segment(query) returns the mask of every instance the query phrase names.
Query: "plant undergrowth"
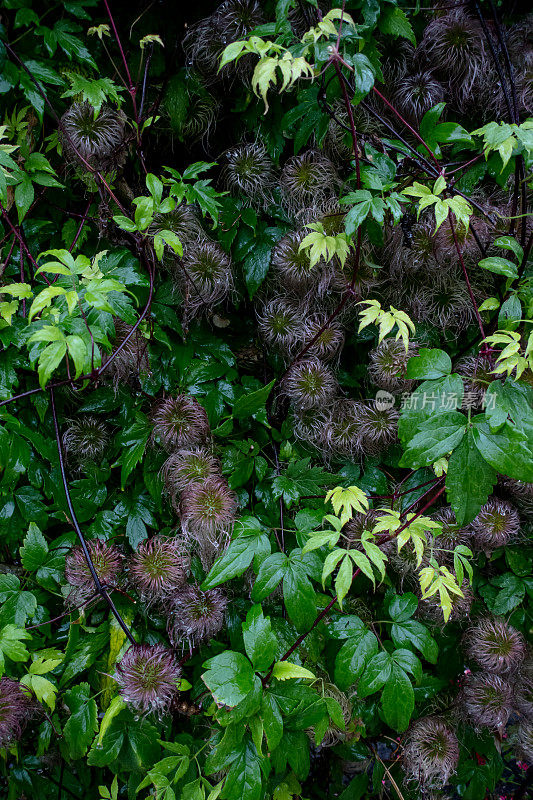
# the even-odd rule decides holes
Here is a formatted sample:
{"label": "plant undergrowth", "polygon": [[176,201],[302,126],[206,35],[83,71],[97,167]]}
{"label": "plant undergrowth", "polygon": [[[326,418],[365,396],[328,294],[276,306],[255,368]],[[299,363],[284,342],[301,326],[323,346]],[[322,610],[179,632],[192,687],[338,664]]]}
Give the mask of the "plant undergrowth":
{"label": "plant undergrowth", "polygon": [[165,2],[130,6],[105,0],[5,1],[0,22],[0,522],[0,793],[6,800],[79,798],[184,800],[526,798],[533,765],[532,561],[533,443],[532,105],[533,21],[517,3],[283,0],[227,0],[185,8]]}

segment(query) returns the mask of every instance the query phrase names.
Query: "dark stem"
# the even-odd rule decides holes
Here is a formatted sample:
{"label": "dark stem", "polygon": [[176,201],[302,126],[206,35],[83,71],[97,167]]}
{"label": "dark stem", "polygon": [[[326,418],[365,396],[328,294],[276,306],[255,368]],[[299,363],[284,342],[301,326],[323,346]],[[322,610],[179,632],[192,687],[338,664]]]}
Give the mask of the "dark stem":
{"label": "dark stem", "polygon": [[461,266],[467,287],[474,310],[475,314],[480,330],[482,338],[485,339],[485,334],[482,320],[478,308],[477,303],[472,290],[468,274],[457,237],[455,227],[451,217],[449,215],[448,220],[452,234],[456,250]]}
{"label": "dark stem", "polygon": [[93,562],[85,539],[77,519],[73,506],[67,479],[63,454],[61,437],[56,409],[54,389],[52,388],[50,392],[51,408],[54,426],[61,475],[63,487],[67,502],[67,506],[70,514],[70,520],[78,537],[82,551],[86,561],[97,592],[103,597],[131,644],[135,645],[136,641],[131,632],[116,608],[105,587],[100,580],[97,573]]}

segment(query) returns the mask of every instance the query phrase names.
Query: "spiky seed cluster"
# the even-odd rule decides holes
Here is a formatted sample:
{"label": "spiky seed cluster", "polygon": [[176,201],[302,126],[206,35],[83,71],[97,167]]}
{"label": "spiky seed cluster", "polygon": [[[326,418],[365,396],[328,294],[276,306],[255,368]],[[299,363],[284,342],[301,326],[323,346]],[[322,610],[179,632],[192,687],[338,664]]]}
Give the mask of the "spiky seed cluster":
{"label": "spiky seed cluster", "polygon": [[[451,597],[452,608],[449,619],[450,622],[456,621],[460,620],[464,622],[469,617],[474,597],[469,584],[466,579],[461,586],[462,596],[454,594]],[[438,599],[434,596],[423,599],[421,598],[419,604],[419,612],[422,617],[441,625],[443,620],[442,613],[442,609]],[[403,547],[402,552],[407,549]]]}
{"label": "spiky seed cluster", "polygon": [[[336,685],[329,683],[325,683],[322,688],[321,696],[327,700],[329,697],[337,702],[340,708],[344,724],[343,728],[339,728],[334,722],[330,722],[320,743],[320,748],[328,748],[333,747],[339,743],[346,740],[349,736],[347,729],[352,717],[352,704],[346,694],[340,691]],[[307,731],[309,738],[313,741],[315,737],[313,728]]]}
{"label": "spiky seed cluster", "polygon": [[124,149],[125,117],[123,113],[107,106],[103,106],[97,116],[93,107],[88,103],[74,103],[61,118],[59,135],[65,157],[70,161],[80,164],[84,166],[82,159],[87,162],[95,169],[107,171],[115,168],[120,164]]}
{"label": "spiky seed cluster", "polygon": [[311,268],[308,253],[298,248],[306,235],[306,231],[292,231],[282,238],[273,249],[271,262],[273,270],[281,286],[299,295],[304,295],[316,282],[322,269],[320,262]]}
{"label": "spiky seed cluster", "polygon": [[243,194],[252,202],[266,202],[271,200],[271,191],[275,184],[276,178],[276,171],[272,160],[263,144],[258,142],[250,144],[242,144],[227,150],[224,156],[225,163],[222,175],[226,188],[233,194]]}
{"label": "spiky seed cluster", "polygon": [[197,538],[206,540],[212,544],[217,544],[231,532],[236,515],[237,507],[235,495],[229,488],[226,481],[220,477],[214,476],[209,478],[202,483],[190,485],[182,493],[180,506],[181,514],[181,521],[184,532]]}
{"label": "spiky seed cluster", "polygon": [[83,467],[88,463],[99,463],[103,458],[110,444],[111,438],[108,426],[98,417],[94,415],[83,415],[71,421],[62,437],[66,458],[69,464]]}
{"label": "spiky seed cluster", "polygon": [[359,437],[362,450],[369,456],[374,456],[379,454],[397,439],[399,412],[395,407],[383,407],[377,402],[373,402],[362,404],[360,415]]}
{"label": "spiky seed cluster", "polygon": [[266,344],[275,348],[285,355],[289,354],[304,335],[305,325],[301,309],[295,304],[281,297],[274,297],[265,303],[258,315],[258,326],[259,334]]}
{"label": "spiky seed cluster", "polygon": [[522,481],[505,477],[501,477],[501,484],[512,497],[518,508],[525,518],[530,519],[533,515],[533,483],[529,483]]}
{"label": "spiky seed cluster", "polygon": [[428,71],[422,70],[410,75],[406,75],[399,80],[392,94],[392,103],[399,112],[410,121],[418,124],[426,112],[435,105],[444,100],[444,86]]}
{"label": "spiky seed cluster", "polygon": [[390,85],[400,81],[412,67],[414,59],[415,51],[413,45],[406,40],[400,37],[389,37],[386,42],[382,59],[382,71],[385,85]]}
{"label": "spiky seed cluster", "polygon": [[197,72],[207,84],[219,81],[225,77],[234,77],[238,75],[243,79],[249,71],[250,63],[246,57],[236,64],[229,64],[219,72],[220,58],[226,46],[233,42],[248,38],[250,32],[264,21],[261,5],[257,0],[227,0],[210,16],[201,20],[190,28],[182,43],[185,52],[188,69]]}
{"label": "spiky seed cluster", "polygon": [[142,374],[149,372],[150,368],[148,350],[148,343],[138,328],[132,333],[133,326],[115,318],[115,340],[112,354],[102,356],[102,366],[107,365],[101,372],[103,380],[112,380],[116,389],[121,384],[128,382]]}
{"label": "spiky seed cluster", "polygon": [[492,361],[488,356],[480,355],[471,355],[464,357],[458,361],[455,367],[455,372],[464,378],[465,396],[464,405],[473,408],[481,408],[488,386],[494,381],[497,376],[492,372],[494,365]]}
{"label": "spiky seed cluster", "polygon": [[323,440],[330,454],[335,458],[354,458],[362,453],[360,436],[361,420],[363,409],[363,404],[357,401],[340,399],[335,402],[327,411],[325,415],[326,419],[322,421]]}
{"label": "spiky seed cluster", "polygon": [[529,764],[533,764],[533,723],[525,721],[518,726],[516,733],[516,741],[515,746],[518,757],[524,759]]}
{"label": "spiky seed cluster", "polygon": [[515,697],[515,707],[518,711],[521,714],[529,720],[533,722],[533,676],[525,674],[519,674],[515,682],[515,688],[516,692]]}
{"label": "spiky seed cluster", "polygon": [[317,337],[308,350],[308,355],[314,355],[323,360],[328,361],[332,359],[339,354],[344,342],[344,333],[340,324],[335,320],[329,322],[327,314],[316,313],[309,316],[305,323],[305,331],[304,336],[306,345]]}
{"label": "spiky seed cluster", "polygon": [[489,551],[508,544],[515,539],[520,530],[520,517],[515,507],[507,501],[492,496],[481,510],[472,523],[472,527],[476,541],[480,547]]}
{"label": "spiky seed cluster", "polygon": [[364,514],[359,512],[355,514],[344,526],[342,530],[342,534],[344,541],[344,546],[348,549],[362,549],[361,536],[365,530],[372,531],[380,514],[378,510],[373,509]]}
{"label": "spiky seed cluster", "polygon": [[8,677],[2,677],[0,681],[0,749],[8,746],[20,738],[26,725],[33,713],[33,704],[31,699],[18,682]]}
{"label": "spiky seed cluster", "polygon": [[425,717],[413,723],[405,737],[402,758],[402,765],[408,779],[415,780],[424,788],[442,788],[455,772],[459,757],[459,743],[456,735],[443,719],[436,717]]}
{"label": "spiky seed cluster", "polygon": [[317,358],[309,358],[296,363],[289,371],[284,381],[284,391],[297,409],[304,410],[312,408],[322,408],[329,403],[338,391],[338,384],[332,371]]}
{"label": "spiky seed cluster", "polygon": [[[81,546],[74,546],[66,558],[65,573],[66,580],[72,588],[68,598],[69,603],[74,605],[82,603],[90,597],[95,591],[95,586],[93,578]],[[123,556],[117,548],[100,540],[96,539],[87,543],[88,548],[96,573],[102,584],[112,586],[116,584],[122,570]]]}
{"label": "spiky seed cluster", "polygon": [[407,352],[403,343],[394,339],[384,339],[377,347],[370,351],[368,371],[371,381],[380,388],[395,394],[412,390],[414,382],[405,377],[408,360],[417,353],[419,347],[414,343],[409,343]]}
{"label": "spiky seed cluster", "polygon": [[191,449],[183,449],[171,454],[164,464],[162,469],[165,485],[174,503],[179,494],[193,484],[201,484],[210,477],[217,475],[220,470],[220,464],[208,449],[198,447]]}
{"label": "spiky seed cluster", "polygon": [[[453,551],[456,546],[461,545],[466,545],[472,549],[473,544],[472,539],[472,532],[470,526],[460,527],[457,523],[455,513],[451,507],[447,506],[440,509],[430,516],[432,519],[438,522],[442,525],[442,530],[434,539],[434,546],[437,551]],[[442,560],[440,553],[438,558]]]}
{"label": "spiky seed cluster", "polygon": [[296,215],[312,207],[318,209],[328,199],[334,196],[339,185],[339,178],[334,164],[325,156],[319,152],[310,150],[300,155],[291,157],[283,167],[280,179],[280,183],[285,204],[290,212]]}
{"label": "spiky seed cluster", "polygon": [[173,598],[169,623],[169,636],[174,647],[184,647],[186,642],[191,649],[203,643],[208,641],[219,633],[223,625],[227,601],[222,591],[218,589],[203,591],[196,585],[186,585]]}
{"label": "spiky seed cluster", "polygon": [[230,256],[217,244],[203,237],[186,248],[182,262],[182,268],[178,274],[179,280],[189,316],[193,316],[203,311],[208,310],[220,303],[227,297],[233,286],[232,262]]}
{"label": "spiky seed cluster", "polygon": [[220,109],[220,102],[214,95],[207,91],[204,91],[200,94],[193,93],[190,98],[185,119],[181,120],[179,128],[179,133],[182,139],[186,141],[196,142],[200,140],[208,141],[211,133],[216,126],[217,121]]}
{"label": "spiky seed cluster", "polygon": [[189,558],[183,545],[178,538],[173,538],[161,536],[155,536],[140,543],[130,559],[128,567],[130,580],[140,595],[148,600],[161,600],[185,583],[189,565]]}
{"label": "spiky seed cluster", "polygon": [[483,673],[471,674],[467,676],[462,690],[461,705],[474,725],[487,727],[496,731],[502,731],[509,718],[512,706],[513,692],[512,685],[497,675],[484,672]]}
{"label": "spiky seed cluster", "polygon": [[[471,300],[465,282],[457,275],[451,273],[435,277],[431,282],[422,286],[412,301],[413,312],[417,321],[429,323],[443,330],[458,333],[464,330],[474,319],[474,313]],[[479,298],[477,287],[473,286],[473,294]]]}
{"label": "spiky seed cluster", "polygon": [[196,241],[205,235],[199,219],[193,207],[183,200],[174,210],[164,214],[159,214],[154,217],[154,221],[150,229],[150,233],[154,235],[164,230],[170,230],[176,234],[184,247]]}
{"label": "spiky seed cluster", "polygon": [[168,452],[173,452],[181,448],[188,448],[203,444],[209,438],[210,429],[206,411],[195,399],[187,395],[179,394],[174,397],[170,397],[158,403],[152,412],[153,436]]}
{"label": "spiky seed cluster", "polygon": [[150,645],[132,645],[126,652],[117,666],[115,676],[121,696],[136,712],[142,715],[153,713],[157,715],[161,715],[168,711],[171,703],[177,692],[177,686],[181,673],[181,669],[172,651],[162,644]]}
{"label": "spiky seed cluster", "polygon": [[465,634],[466,655],[483,670],[494,674],[503,675],[515,672],[525,657],[526,645],[524,638],[518,631],[502,619],[489,617],[481,620]]}
{"label": "spiky seed cluster", "polygon": [[460,9],[455,9],[448,14],[440,16],[431,21],[425,30],[419,47],[418,52],[442,79],[449,82],[450,89],[459,108],[467,101],[474,85],[488,69],[483,34],[479,23]]}

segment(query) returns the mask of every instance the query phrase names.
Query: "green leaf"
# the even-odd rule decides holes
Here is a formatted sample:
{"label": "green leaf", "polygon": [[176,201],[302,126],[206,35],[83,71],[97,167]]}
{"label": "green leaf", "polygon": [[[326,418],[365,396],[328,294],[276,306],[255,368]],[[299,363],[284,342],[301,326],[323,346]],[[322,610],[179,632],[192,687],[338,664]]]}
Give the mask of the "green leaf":
{"label": "green leaf", "polygon": [[387,611],[390,617],[394,622],[400,623],[404,622],[412,617],[417,609],[418,605],[418,599],[413,593],[408,592],[401,595],[394,595],[389,602]]}
{"label": "green leaf", "polygon": [[274,385],[275,379],[267,385],[256,391],[244,395],[237,400],[233,408],[233,415],[239,420],[243,420],[253,416],[261,410],[265,408],[266,401]]}
{"label": "green leaf", "polygon": [[245,699],[254,686],[254,670],[249,660],[243,654],[227,650],[207,661],[202,665],[208,669],[201,677],[217,702],[232,708]]}
{"label": "green leaf", "polygon": [[516,264],[506,259],[499,257],[489,257],[479,261],[479,266],[489,271],[509,278],[516,279],[518,276],[518,269]]}
{"label": "green leaf", "polygon": [[414,694],[411,682],[407,674],[397,663],[393,663],[390,674],[386,681],[381,698],[381,705],[386,723],[395,730],[400,733],[406,730],[414,710]]}
{"label": "green leaf", "polygon": [[31,634],[23,629],[11,624],[9,624],[0,629],[0,677],[4,671],[4,656],[15,662],[19,662],[26,661],[30,655],[22,641],[31,640]]}
{"label": "green leaf", "polygon": [[82,758],[86,753],[98,728],[96,701],[90,695],[91,691],[88,683],[82,683],[64,693],[63,699],[70,712],[70,716],[64,726],[63,733],[64,741],[67,745],[69,757],[73,759]]}
{"label": "green leaf", "polygon": [[528,482],[533,482],[533,456],[527,440],[523,433],[512,427],[509,423],[505,423],[498,433],[492,433],[487,422],[476,420],[472,430],[473,440],[482,457],[497,471],[512,478]]}
{"label": "green leaf", "polygon": [[316,676],[309,670],[296,664],[286,661],[278,661],[274,666],[272,672],[272,677],[282,681],[290,679],[316,679]]}
{"label": "green leaf", "polygon": [[379,18],[378,26],[382,33],[388,34],[396,37],[400,36],[408,39],[413,45],[417,44],[413,29],[404,11],[397,7],[386,6],[383,10]]}
{"label": "green leaf", "polygon": [[357,688],[358,695],[363,698],[377,691],[388,681],[392,674],[393,662],[391,656],[386,652],[379,652],[371,658],[367,665]]}
{"label": "green leaf", "polygon": [[291,562],[287,566],[283,579],[283,596],[288,615],[290,619],[299,631],[307,629],[312,625],[317,613],[315,592],[311,582],[300,564]]}
{"label": "green leaf", "polygon": [[238,525],[247,525],[242,533],[233,539],[222,556],[216,560],[213,566],[202,584],[204,590],[213,588],[233,578],[243,574],[250,565],[257,554],[262,552],[268,555],[270,550],[270,543],[259,521],[252,517],[240,519]]}
{"label": "green leaf", "polygon": [[46,346],[39,356],[38,367],[39,383],[42,389],[44,388],[55,369],[57,368],[66,354],[67,346],[65,341],[54,342]]}
{"label": "green leaf", "polygon": [[254,605],[249,611],[243,624],[243,636],[246,653],[252,662],[254,669],[259,671],[266,670],[271,665],[275,658],[277,647],[277,642],[276,638],[272,632],[270,618],[264,616],[260,605]]}
{"label": "green leaf", "polygon": [[46,562],[48,554],[48,546],[46,540],[38,527],[35,523],[31,522],[28,529],[28,532],[20,549],[20,553],[22,565],[28,572],[35,572]]}
{"label": "green leaf", "polygon": [[259,800],[262,795],[262,786],[261,761],[254,744],[247,739],[241,744],[241,751],[238,756],[233,762],[226,778],[220,797],[224,800]]}
{"label": "green leaf", "polygon": [[497,473],[482,456],[474,441],[472,429],[469,428],[465,436],[453,452],[449,460],[446,478],[446,486],[447,498],[454,511],[457,523],[461,526],[469,523],[475,518],[490,495],[497,478]]}
{"label": "green leaf", "polygon": [[121,488],[124,489],[127,480],[132,471],[142,459],[146,448],[147,443],[152,431],[152,427],[149,423],[147,417],[138,410],[135,415],[135,421],[120,434],[119,443],[121,449],[119,457],[116,462],[117,465],[121,465]]}
{"label": "green leaf", "polygon": [[335,663],[335,681],[342,691],[357,682],[369,660],[373,658],[378,652],[378,644],[376,636],[364,627],[359,636],[351,636],[343,645],[337,655]]}
{"label": "green leaf", "polygon": [[391,637],[394,643],[398,647],[405,647],[410,645],[420,651],[426,660],[433,664],[437,664],[438,652],[438,646],[436,642],[425,625],[416,620],[408,619],[401,622],[396,622],[392,625],[391,632]]}
{"label": "green leaf", "polygon": [[439,458],[454,450],[459,444],[466,432],[466,416],[456,411],[436,415],[419,424],[417,432],[409,442],[400,462],[400,466],[408,466],[414,468],[431,465]]}
{"label": "green leaf", "polygon": [[21,182],[16,186],[14,196],[17,209],[19,225],[22,222],[34,200],[34,190],[32,182],[28,175],[24,174]]}
{"label": "green leaf", "polygon": [[279,745],[283,734],[283,720],[279,705],[276,700],[269,691],[264,691],[261,703],[261,716],[269,749],[272,751]]}
{"label": "green leaf", "polygon": [[435,379],[443,377],[451,373],[452,365],[451,358],[445,351],[438,349],[431,349],[421,348],[418,355],[409,359],[407,366],[407,377],[411,379],[421,380],[426,379]]}
{"label": "green leaf", "polygon": [[252,600],[255,602],[260,602],[270,595],[278,585],[288,569],[288,557],[283,553],[275,553],[265,558],[262,562],[255,582],[252,591]]}

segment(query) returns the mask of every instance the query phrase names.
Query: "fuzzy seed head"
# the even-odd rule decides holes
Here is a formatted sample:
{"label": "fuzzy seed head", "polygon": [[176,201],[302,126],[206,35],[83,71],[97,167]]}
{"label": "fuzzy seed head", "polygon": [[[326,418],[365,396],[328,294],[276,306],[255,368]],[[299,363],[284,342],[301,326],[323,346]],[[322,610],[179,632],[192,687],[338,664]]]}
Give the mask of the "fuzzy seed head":
{"label": "fuzzy seed head", "polygon": [[525,518],[529,520],[533,517],[533,483],[529,483],[515,479],[512,479],[505,476],[501,478],[501,484],[512,497],[518,508]]}
{"label": "fuzzy seed head", "polygon": [[452,550],[459,545],[465,545],[472,549],[473,545],[472,536],[472,532],[469,526],[465,527],[461,527],[457,524],[455,514],[452,508],[448,506],[440,509],[430,516],[432,519],[438,522],[442,525],[442,530],[434,539],[434,545],[437,550]]}
{"label": "fuzzy seed head", "polygon": [[154,221],[150,228],[150,233],[154,235],[164,230],[170,230],[176,234],[181,241],[182,245],[186,246],[196,241],[204,235],[202,227],[197,215],[191,205],[183,201],[174,210],[164,214],[159,214],[154,217]]}
{"label": "fuzzy seed head", "polygon": [[311,269],[308,253],[298,249],[307,232],[299,230],[291,232],[282,238],[275,246],[272,252],[272,266],[281,287],[291,290],[300,295],[306,293],[318,279],[322,266],[320,262]]}
{"label": "fuzzy seed head", "polygon": [[341,399],[335,402],[327,410],[323,424],[323,437],[327,448],[334,458],[353,458],[361,454],[361,445],[360,432],[363,408],[363,404],[357,401]]}
{"label": "fuzzy seed head", "polygon": [[224,479],[220,477],[211,477],[201,484],[191,485],[183,491],[180,504],[181,514],[181,521],[184,532],[197,539],[204,539],[216,545],[222,540],[226,540],[232,529],[237,510],[237,504],[235,496]]}
{"label": "fuzzy seed head", "polygon": [[296,363],[290,370],[284,381],[284,390],[296,408],[303,410],[314,408],[323,408],[337,393],[338,385],[332,371],[317,358],[309,358]]}
{"label": "fuzzy seed head", "polygon": [[459,745],[457,737],[445,721],[437,717],[427,717],[414,722],[406,735],[402,759],[402,765],[408,779],[418,781],[421,786],[428,789],[441,787],[448,782],[450,778],[455,772],[459,757]]}
{"label": "fuzzy seed head", "polygon": [[113,353],[118,352],[101,374],[104,380],[112,380],[116,389],[119,385],[129,382],[143,374],[149,372],[148,342],[138,329],[130,336],[133,326],[115,318],[115,341],[111,355],[102,354],[102,367],[107,364]]}
{"label": "fuzzy seed head", "polygon": [[270,197],[270,191],[274,185],[276,178],[274,165],[264,145],[260,143],[253,144],[242,144],[226,151],[225,156],[226,163],[223,172],[223,178],[227,189],[234,195],[244,194],[252,201],[267,201]]}
{"label": "fuzzy seed head", "polygon": [[274,297],[265,304],[258,316],[258,327],[260,335],[266,344],[274,347],[284,354],[288,354],[301,339],[304,334],[305,325],[301,309],[296,305],[280,297]]}
{"label": "fuzzy seed head", "polygon": [[[68,602],[73,605],[80,604],[89,598],[95,590],[95,584],[81,546],[74,546],[66,558],[65,577],[71,587],[71,591],[68,597]],[[100,540],[96,539],[87,543],[88,548],[96,573],[102,584],[112,586],[116,584],[122,570],[123,556],[117,548]]]}
{"label": "fuzzy seed head", "polygon": [[82,467],[88,463],[100,463],[109,447],[111,439],[109,429],[105,423],[98,417],[94,415],[83,415],[71,421],[63,435],[63,444],[68,463],[74,465]]}
{"label": "fuzzy seed head", "polygon": [[88,103],[75,103],[62,115],[59,135],[65,156],[68,160],[82,164],[81,157],[96,169],[106,171],[117,166],[121,159],[125,130],[125,117],[123,113],[106,106],[101,107],[99,114],[95,116],[94,108]]}
{"label": "fuzzy seed head", "polygon": [[288,209],[292,213],[297,213],[305,210],[309,205],[316,206],[335,195],[339,184],[339,179],[334,165],[327,157],[316,151],[309,151],[300,155],[294,156],[287,161],[282,171],[280,181],[283,196]]}
{"label": "fuzzy seed head", "polygon": [[0,681],[0,749],[8,746],[20,738],[27,723],[32,716],[33,706],[32,700],[17,681],[4,676]]}
{"label": "fuzzy seed head", "polygon": [[481,620],[465,634],[466,652],[468,658],[474,662],[483,670],[494,674],[503,675],[514,672],[519,667],[525,656],[526,650],[526,643],[520,632],[515,629],[502,619],[494,617]]}
{"label": "fuzzy seed head", "polygon": [[195,446],[203,443],[209,438],[210,430],[207,415],[203,407],[192,397],[181,394],[174,397],[170,397],[157,404],[152,413],[153,436],[169,453],[181,448]]}
{"label": "fuzzy seed head", "polygon": [[344,334],[342,328],[336,320],[328,322],[328,314],[314,314],[307,319],[305,325],[305,342],[309,344],[318,334],[318,337],[308,350],[308,354],[315,356],[325,361],[331,360],[338,354],[342,347],[344,342]]}
{"label": "fuzzy seed head", "polygon": [[425,29],[418,52],[443,79],[450,81],[451,87],[455,92],[456,99],[460,105],[471,91],[474,83],[488,68],[483,36],[479,23],[459,9],[455,9],[448,14],[435,18]]}
{"label": "fuzzy seed head", "polygon": [[485,672],[468,675],[463,686],[461,706],[474,725],[487,727],[493,730],[503,730],[508,720],[511,711],[513,695],[513,687],[499,676]]}
{"label": "fuzzy seed head", "polygon": [[[416,296],[412,301],[414,315],[417,321],[426,322],[448,332],[459,333],[468,327],[474,320],[474,314],[470,297],[465,282],[457,275],[450,273],[436,277],[429,283],[421,287]],[[473,293],[479,297],[476,287],[472,286]]]}
{"label": "fuzzy seed head", "polygon": [[203,591],[196,585],[187,585],[176,594],[173,599],[169,627],[169,634],[171,641],[175,647],[184,647],[186,642],[192,648],[210,640],[219,633],[223,625],[227,601],[222,591],[218,589]]}
{"label": "fuzzy seed head", "polygon": [[414,382],[405,377],[408,360],[418,352],[417,344],[410,343],[407,352],[402,342],[394,339],[385,339],[369,353],[369,365],[368,370],[371,381],[380,388],[395,394],[412,390]]}
{"label": "fuzzy seed head", "polygon": [[167,490],[174,501],[187,487],[193,484],[201,484],[210,477],[218,474],[220,467],[219,463],[209,450],[205,448],[198,447],[196,448],[179,450],[169,456],[162,468],[165,485]]}
{"label": "fuzzy seed head", "polygon": [[129,576],[130,580],[140,595],[148,600],[160,600],[167,596],[178,587],[184,584],[189,566],[189,558],[183,545],[178,538],[160,536],[142,541],[129,560]]}
{"label": "fuzzy seed head", "polygon": [[529,765],[533,764],[533,722],[525,721],[518,726],[516,733],[516,750],[518,757],[525,760]]}
{"label": "fuzzy seed head", "polygon": [[215,14],[216,22],[226,39],[228,44],[248,37],[252,30],[264,22],[264,17],[260,2],[257,0],[225,0],[218,8]]}
{"label": "fuzzy seed head", "polygon": [[455,372],[465,378],[465,394],[469,399],[469,403],[470,407],[481,408],[488,386],[494,381],[497,376],[492,372],[494,366],[492,361],[489,357],[482,355],[472,355],[464,357],[458,361],[455,367]]}
{"label": "fuzzy seed head", "polygon": [[115,676],[121,696],[139,715],[155,714],[160,716],[168,710],[173,699],[177,693],[177,684],[181,674],[181,669],[172,651],[162,644],[150,645],[132,645],[126,652],[117,666]]}
{"label": "fuzzy seed head", "polygon": [[193,315],[221,303],[228,295],[233,286],[232,262],[230,258],[219,245],[204,238],[187,247],[182,261],[183,269],[179,273],[180,282],[189,314]]}
{"label": "fuzzy seed head", "polygon": [[395,407],[383,408],[379,403],[372,401],[361,406],[359,434],[361,447],[366,454],[374,456],[380,453],[397,439],[399,412]]}
{"label": "fuzzy seed head", "polygon": [[516,692],[515,699],[515,707],[518,711],[521,714],[529,720],[533,722],[533,675],[520,674],[515,683],[515,688]]}
{"label": "fuzzy seed head", "polygon": [[[451,600],[452,608],[448,622],[461,621],[465,621],[469,616],[471,607],[474,600],[474,596],[467,580],[464,580],[461,586],[462,596],[455,594],[451,595]],[[441,626],[445,625],[442,610],[437,596],[424,598],[420,598],[418,611],[421,617]]]}
{"label": "fuzzy seed head", "polygon": [[515,507],[507,501],[492,497],[483,507],[472,523],[472,527],[476,541],[480,547],[489,551],[506,545],[518,536],[520,529],[520,517]]}
{"label": "fuzzy seed head", "polygon": [[392,95],[392,102],[399,112],[410,121],[418,124],[426,112],[444,99],[444,86],[428,71],[420,71],[413,74],[404,76],[398,83]]}

